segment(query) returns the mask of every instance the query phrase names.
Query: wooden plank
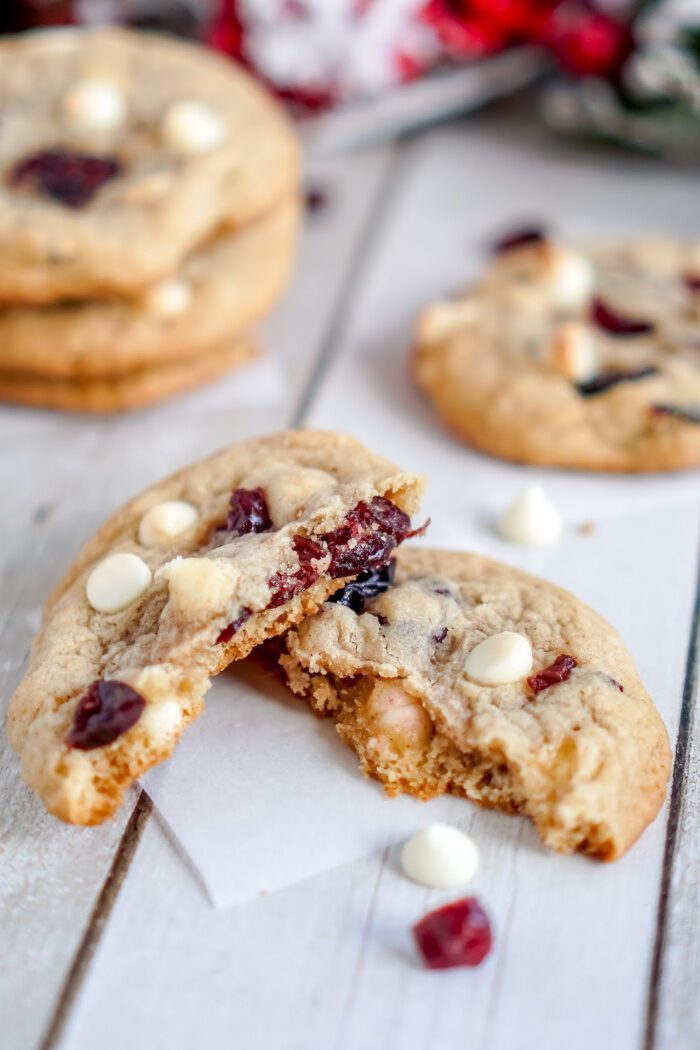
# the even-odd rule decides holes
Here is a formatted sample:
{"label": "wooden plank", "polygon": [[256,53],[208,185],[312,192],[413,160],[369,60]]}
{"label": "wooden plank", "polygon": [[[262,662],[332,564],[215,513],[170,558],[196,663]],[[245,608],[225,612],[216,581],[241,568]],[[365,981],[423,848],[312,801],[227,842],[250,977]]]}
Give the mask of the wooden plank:
{"label": "wooden plank", "polygon": [[[461,1047],[589,1050],[593,1044],[631,1050],[641,1045],[664,845],[664,821],[660,818],[625,859],[611,866],[547,854],[526,822],[465,806],[465,822],[481,846],[482,862],[477,888],[493,914],[498,944],[488,963],[476,972],[427,973],[414,962],[408,931],[411,922],[443,897],[407,883],[398,873],[395,850],[363,860],[242,908],[214,912],[155,820],[149,824],[67,1032],[73,1048],[144,1046],[157,1014],[158,1037],[172,1048],[235,1042],[258,1047],[444,1050]],[[527,470],[479,458],[445,439],[414,391],[405,365],[415,311],[430,297],[462,282],[478,262],[476,246],[511,219],[545,213],[573,234],[634,228],[640,221],[685,234],[696,190],[693,179],[644,162],[604,165],[527,137],[520,125],[489,120],[432,133],[408,146],[386,198],[368,257],[306,416],[312,423],[354,432],[379,450],[431,475],[427,510],[434,512],[433,543],[482,549],[560,582],[599,609],[624,635],[674,737],[678,725],[695,582],[699,516],[696,500],[679,480],[593,479]],[[496,540],[484,522],[505,489],[519,490],[526,476],[544,476],[552,495],[567,508],[572,528],[563,544],[552,552],[517,551]],[[593,519],[594,536],[580,536],[572,526]],[[147,973],[149,996],[141,994]]]}
{"label": "wooden plank", "polygon": [[[0,485],[6,498],[0,528],[0,592],[2,596],[0,652],[0,716],[22,672],[42,600],[75,552],[99,522],[130,495],[172,469],[221,446],[256,433],[280,429],[291,421],[320,357],[356,251],[390,159],[390,150],[380,149],[344,161],[315,163],[308,179],[327,188],[329,206],[311,218],[304,239],[296,280],[282,307],[262,326],[262,340],[275,354],[270,393],[254,390],[241,402],[236,377],[171,403],[134,416],[93,420],[7,408],[0,409],[0,443],[11,452],[0,459]],[[111,868],[132,814],[136,792],[114,822],[100,829],[68,829],[47,815],[18,779],[18,761],[0,737],[0,941],[13,949],[0,964],[0,1043],[15,1050],[34,1047],[46,1029],[58,1038],[60,1027],[50,1021],[62,986],[74,990],[95,939],[91,936],[113,894],[115,873]],[[120,866],[131,848],[134,824],[118,858]]]}

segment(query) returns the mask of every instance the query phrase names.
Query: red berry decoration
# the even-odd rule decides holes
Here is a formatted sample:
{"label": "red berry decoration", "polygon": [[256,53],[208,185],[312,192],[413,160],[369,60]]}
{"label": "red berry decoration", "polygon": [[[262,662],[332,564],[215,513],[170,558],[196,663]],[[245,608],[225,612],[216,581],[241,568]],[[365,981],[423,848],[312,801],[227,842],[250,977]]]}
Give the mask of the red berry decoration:
{"label": "red berry decoration", "polygon": [[42,195],[53,199],[70,208],[78,210],[87,206],[102,186],[121,172],[121,164],[117,159],[110,157],[98,157],[87,154],[55,149],[51,150],[42,150],[23,159],[10,171],[9,182],[11,186],[31,188]]}
{"label": "red berry decoration", "polygon": [[488,916],[475,897],[469,897],[449,904],[429,913],[413,926],[412,930],[417,947],[427,967],[431,969],[446,969],[461,966],[473,967],[480,965],[489,953],[492,946],[492,932]]}
{"label": "red berry decoration", "polygon": [[576,76],[587,76],[616,78],[633,49],[634,41],[629,25],[592,8],[588,3],[564,3],[556,6],[545,39],[565,69]]}
{"label": "red berry decoration", "polygon": [[599,300],[595,300],[592,305],[592,317],[597,325],[616,337],[631,337],[651,333],[654,329],[654,325],[648,322],[627,317],[614,311]]}
{"label": "red berry decoration", "polygon": [[231,640],[238,631],[249,618],[252,614],[252,610],[247,607],[243,607],[239,616],[224,628],[220,632],[216,640],[216,644],[222,644]]}
{"label": "red berry decoration", "polygon": [[86,694],[80,701],[75,711],[73,727],[66,741],[69,747],[81,750],[92,750],[111,743],[128,730],[139,720],[145,706],[145,699],[127,684],[113,680],[101,680],[92,683]]}
{"label": "red berry decoration", "polygon": [[324,537],[331,556],[331,563],[327,574],[333,578],[353,575],[381,567],[386,564],[393,549],[408,536],[416,534],[410,531],[410,518],[406,513],[383,497],[374,497],[369,503],[361,502],[347,515],[344,524]]}
{"label": "red berry decoration", "polygon": [[572,670],[577,666],[577,662],[571,655],[561,654],[553,663],[536,674],[527,678],[527,682],[533,692],[537,693],[551,686],[568,680]]}

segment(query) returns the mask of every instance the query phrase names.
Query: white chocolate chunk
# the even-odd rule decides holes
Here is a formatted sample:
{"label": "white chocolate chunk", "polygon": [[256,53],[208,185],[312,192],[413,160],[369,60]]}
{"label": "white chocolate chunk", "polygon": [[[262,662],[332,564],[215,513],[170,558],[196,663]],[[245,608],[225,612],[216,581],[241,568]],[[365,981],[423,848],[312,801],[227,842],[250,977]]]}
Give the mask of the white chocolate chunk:
{"label": "white chocolate chunk", "polygon": [[418,699],[407,692],[399,680],[377,680],[373,685],[367,705],[367,712],[377,733],[388,738],[399,751],[409,748],[423,748],[429,743],[433,730],[431,718]]}
{"label": "white chocolate chunk", "polygon": [[414,882],[434,889],[451,889],[468,884],[473,878],[477,870],[479,857],[477,847],[470,837],[457,828],[441,823],[434,823],[413,836],[404,844],[401,854],[401,865],[404,874]]}
{"label": "white chocolate chunk", "polygon": [[140,720],[141,727],[145,730],[152,744],[159,745],[166,743],[177,732],[182,720],[182,712],[179,703],[172,698],[162,703],[148,705]]}
{"label": "white chocolate chunk", "polygon": [[113,613],[126,608],[141,596],[151,583],[152,575],[148,566],[138,555],[123,552],[108,556],[93,569],[86,582],[86,593],[89,604],[98,612]]}
{"label": "white chocolate chunk", "polygon": [[157,575],[168,580],[171,605],[176,618],[182,621],[200,621],[224,612],[230,600],[233,589],[239,575],[238,570],[228,561],[204,558],[187,558],[177,557],[161,567]]}
{"label": "white chocolate chunk", "polygon": [[193,100],[181,100],[169,106],[164,115],[161,128],[162,137],[166,146],[175,153],[183,155],[202,153],[212,150],[221,144],[225,138],[226,128],[223,119],[208,106]]}
{"label": "white chocolate chunk", "polygon": [[169,318],[179,316],[185,312],[191,307],[193,299],[192,289],[188,282],[181,279],[174,278],[165,280],[154,285],[147,289],[140,298],[142,306],[150,313],[161,318]]}
{"label": "white chocolate chunk", "polygon": [[321,497],[328,497],[336,485],[334,478],[325,471],[309,468],[301,468],[297,470],[286,470],[270,477],[264,485],[269,514],[274,527],[279,528],[299,517],[311,502]]}
{"label": "white chocolate chunk", "polygon": [[174,538],[194,525],[199,519],[199,512],[193,505],[187,502],[178,500],[171,500],[158,503],[145,512],[139,524],[138,536],[140,544],[148,547],[166,544]]}
{"label": "white chocolate chunk", "polygon": [[71,130],[78,133],[100,133],[113,130],[121,126],[126,118],[127,110],[126,98],[116,83],[106,78],[90,77],[76,82],[63,96],[61,107],[64,118]]}
{"label": "white chocolate chunk", "polygon": [[548,349],[549,362],[556,370],[573,381],[580,382],[590,379],[598,370],[598,357],[595,339],[589,327],[581,322],[571,321],[560,325],[553,334]]}
{"label": "white chocolate chunk", "polygon": [[514,502],[506,509],[498,520],[497,527],[501,536],[511,542],[527,546],[542,547],[552,546],[558,542],[561,536],[563,527],[562,517],[556,507],[547,496],[540,484],[532,483],[527,485]]}
{"label": "white chocolate chunk", "polygon": [[465,671],[468,677],[479,684],[489,686],[502,685],[518,681],[529,675],[532,669],[532,653],[529,640],[517,632],[505,631],[489,637],[474,647],[469,653],[465,662]]}
{"label": "white chocolate chunk", "polygon": [[558,246],[550,257],[548,271],[548,282],[553,304],[564,309],[580,309],[588,303],[592,296],[595,285],[595,270],[587,258],[581,254]]}

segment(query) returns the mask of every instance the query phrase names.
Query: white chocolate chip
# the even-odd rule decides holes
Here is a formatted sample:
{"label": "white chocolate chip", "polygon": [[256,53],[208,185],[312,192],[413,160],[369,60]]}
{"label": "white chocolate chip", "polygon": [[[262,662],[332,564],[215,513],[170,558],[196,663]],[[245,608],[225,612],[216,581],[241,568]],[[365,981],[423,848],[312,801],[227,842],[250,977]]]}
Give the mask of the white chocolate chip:
{"label": "white chocolate chip", "polygon": [[571,321],[560,325],[554,332],[548,349],[550,363],[559,372],[573,381],[582,382],[592,377],[598,370],[598,357],[595,339],[589,327],[581,322]]}
{"label": "white chocolate chip", "polygon": [[229,561],[204,558],[186,558],[178,557],[160,567],[158,578],[164,577],[168,582],[170,599],[175,616],[180,620],[189,621],[203,620],[225,611],[239,574]]}
{"label": "white chocolate chip", "polygon": [[579,309],[585,306],[591,298],[595,287],[595,271],[591,263],[585,256],[565,248],[557,247],[550,257],[549,275],[549,286],[552,299],[555,305],[564,309]]}
{"label": "white chocolate chip", "polygon": [[175,537],[193,526],[199,519],[199,512],[192,504],[178,500],[171,500],[158,503],[145,512],[139,524],[138,536],[140,544],[144,546],[156,546],[168,543]]}
{"label": "white chocolate chip", "polygon": [[124,609],[134,602],[149,586],[152,580],[152,575],[148,566],[138,555],[123,552],[108,556],[93,569],[86,582],[86,593],[89,604],[98,612],[113,613]]}
{"label": "white chocolate chip", "polygon": [[78,133],[99,133],[114,130],[123,124],[127,111],[127,104],[124,94],[117,85],[109,79],[97,77],[91,77],[79,81],[70,88],[63,97],[61,105],[64,118],[70,129]]}
{"label": "white chocolate chip", "polygon": [[167,318],[179,316],[189,309],[193,300],[192,289],[188,282],[175,278],[157,283],[146,290],[141,297],[141,303],[148,312],[158,317]]}
{"label": "white chocolate chip", "polygon": [[479,684],[489,686],[502,685],[518,681],[529,675],[532,669],[532,653],[530,643],[523,635],[510,631],[505,631],[487,638],[470,651],[465,662],[465,669],[467,676]]}
{"label": "white chocolate chip", "polygon": [[497,526],[499,534],[511,542],[527,546],[544,547],[552,546],[558,542],[561,536],[563,525],[561,516],[556,507],[547,496],[540,484],[532,483],[527,485],[514,502],[506,509],[498,520]]}
{"label": "white chocolate chip", "polygon": [[433,732],[432,720],[418,699],[407,692],[399,680],[386,680],[378,679],[373,683],[367,702],[366,710],[374,728],[379,735],[387,737],[400,752],[408,748],[423,748],[428,744]]}
{"label": "white chocolate chip", "polygon": [[404,844],[401,854],[401,865],[404,874],[414,882],[434,889],[450,889],[466,885],[474,878],[478,865],[478,850],[472,839],[457,828],[441,823],[434,823],[413,836]]}
{"label": "white chocolate chip", "polygon": [[226,128],[223,120],[217,113],[207,106],[196,101],[183,100],[176,102],[169,106],[164,115],[161,128],[162,136],[166,146],[174,152],[183,155],[207,152],[219,146],[225,138]]}
{"label": "white chocolate chip", "polygon": [[162,744],[174,736],[182,721],[182,712],[179,703],[172,698],[161,703],[148,705],[140,721],[152,744]]}

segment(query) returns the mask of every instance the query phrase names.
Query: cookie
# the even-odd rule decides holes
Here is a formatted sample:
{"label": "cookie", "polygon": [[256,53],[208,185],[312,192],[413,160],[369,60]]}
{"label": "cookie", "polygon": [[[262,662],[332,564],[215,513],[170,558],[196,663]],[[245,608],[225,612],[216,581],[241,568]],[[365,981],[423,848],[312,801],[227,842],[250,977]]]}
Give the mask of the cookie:
{"label": "cookie", "polygon": [[450,790],[486,806],[529,815],[546,845],[563,852],[578,850],[610,861],[624,853],[656,815],[664,799],[671,759],[666,730],[622,641],[602,618],[563,589],[478,555],[406,548],[398,552],[395,584],[379,575],[351,585],[286,635],[286,651],[279,661],[293,691],[307,697],[317,714],[332,716],[343,739],[356,750],[365,774],[381,780],[390,796],[405,791],[426,799]]}
{"label": "cookie", "polygon": [[114,376],[187,358],[190,366],[194,356],[233,340],[269,309],[285,286],[291,266],[298,224],[298,204],[291,199],[259,220],[235,232],[222,234],[190,256],[176,277],[169,278],[131,299],[77,302],[37,308],[20,307],[0,309],[0,373],[35,373],[45,380],[51,377],[81,381]]}
{"label": "cookie", "polygon": [[117,377],[101,377],[78,380],[42,377],[37,375],[0,371],[0,400],[37,408],[94,413],[112,413],[138,409],[184,392],[211,381],[252,360],[257,355],[253,342],[226,340],[223,345],[197,353],[190,357],[133,370]]}
{"label": "cookie", "polygon": [[117,29],[45,31],[0,41],[0,109],[4,115],[0,145],[0,301],[46,303],[61,299],[129,295],[177,271],[188,254],[224,223],[241,225],[265,213],[295,188],[298,162],[295,140],[279,108],[241,68],[203,48],[159,36]]}
{"label": "cookie", "polygon": [[21,754],[23,776],[52,813],[71,823],[96,824],[113,814],[128,784],[170,753],[185,726],[200,713],[210,676],[315,610],[350,577],[387,560],[393,548],[411,533],[409,514],[417,509],[423,483],[341,434],[301,430],[246,441],[190,467],[146,491],[113,515],[89,542],[47,602],[42,627],[32,647],[28,672],[9,704],[10,743]]}
{"label": "cookie", "polygon": [[591,470],[627,472],[665,471],[698,466],[700,456],[700,247],[659,239],[640,240],[575,250],[532,233],[527,243],[504,246],[484,280],[460,299],[433,305],[421,315],[413,362],[416,378],[450,432],[473,446],[500,458],[527,463]]}

